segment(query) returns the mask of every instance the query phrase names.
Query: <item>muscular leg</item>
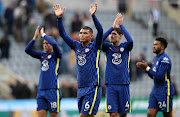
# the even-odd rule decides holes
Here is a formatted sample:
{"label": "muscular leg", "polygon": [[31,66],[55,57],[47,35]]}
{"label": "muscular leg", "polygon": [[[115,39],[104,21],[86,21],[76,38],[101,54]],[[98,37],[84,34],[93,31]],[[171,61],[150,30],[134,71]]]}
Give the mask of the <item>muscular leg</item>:
{"label": "muscular leg", "polygon": [[90,115],[81,113],[80,116],[81,117],[95,117],[95,115]]}
{"label": "muscular leg", "polygon": [[163,112],[164,117],[174,117],[172,115],[172,111],[170,112]]}
{"label": "muscular leg", "polygon": [[155,117],[158,111],[158,109],[154,109],[150,108],[152,109],[148,109],[147,117]]}
{"label": "muscular leg", "polygon": [[50,117],[58,117],[58,113],[49,113],[50,115]]}
{"label": "muscular leg", "polygon": [[38,117],[46,117],[47,115],[47,110],[38,110]]}

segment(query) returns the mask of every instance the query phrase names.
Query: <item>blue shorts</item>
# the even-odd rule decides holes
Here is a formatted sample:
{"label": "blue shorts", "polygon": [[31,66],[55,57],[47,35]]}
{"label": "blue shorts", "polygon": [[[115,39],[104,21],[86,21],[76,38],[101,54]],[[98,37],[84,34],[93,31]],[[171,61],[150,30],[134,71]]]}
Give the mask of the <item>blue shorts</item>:
{"label": "blue shorts", "polygon": [[148,109],[153,108],[153,109],[157,109],[162,112],[171,112],[172,111],[173,103],[173,96],[167,96],[165,93],[161,95],[156,95],[150,94],[149,99],[149,104]]}
{"label": "blue shorts", "polygon": [[96,114],[98,111],[99,106],[102,94],[102,88],[98,86],[91,86],[93,87],[88,87],[78,88],[77,96],[78,100],[78,105],[79,113],[81,113],[91,115],[96,115]]}
{"label": "blue shorts", "polygon": [[117,112],[121,114],[123,114],[131,112],[130,96],[129,87],[129,85],[124,84],[120,85],[119,84],[115,85],[106,85],[106,112],[109,113],[113,112]]}
{"label": "blue shorts", "polygon": [[37,99],[37,111],[39,110],[43,110],[43,109],[47,110],[52,113],[59,112],[60,110],[60,102],[62,95],[62,94],[60,89],[48,89],[46,90],[38,90]]}

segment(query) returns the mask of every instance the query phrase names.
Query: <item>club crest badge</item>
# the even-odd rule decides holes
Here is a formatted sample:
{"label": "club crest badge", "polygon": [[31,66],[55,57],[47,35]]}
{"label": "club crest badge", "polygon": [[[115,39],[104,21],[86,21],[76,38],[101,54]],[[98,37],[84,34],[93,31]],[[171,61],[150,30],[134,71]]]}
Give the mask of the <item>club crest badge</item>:
{"label": "club crest badge", "polygon": [[86,47],[85,52],[89,52],[89,50],[91,49],[87,48]]}
{"label": "club crest badge", "polygon": [[48,58],[49,60],[52,56],[53,55],[48,55],[47,59]]}
{"label": "club crest badge", "polygon": [[120,50],[122,53],[124,51],[124,47],[121,47]]}
{"label": "club crest badge", "polygon": [[108,110],[111,110],[112,108],[112,106],[110,105],[108,105]]}

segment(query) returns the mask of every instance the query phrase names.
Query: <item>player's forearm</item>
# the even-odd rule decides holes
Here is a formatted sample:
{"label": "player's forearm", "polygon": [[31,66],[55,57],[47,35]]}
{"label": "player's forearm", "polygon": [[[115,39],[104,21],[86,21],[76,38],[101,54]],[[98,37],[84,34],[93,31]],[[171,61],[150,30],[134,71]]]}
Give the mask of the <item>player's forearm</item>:
{"label": "player's forearm", "polygon": [[165,74],[167,70],[166,69],[162,69],[156,72],[152,70],[152,69],[151,67],[148,71],[147,67],[146,70],[150,76],[151,76],[155,78],[162,78]]}
{"label": "player's forearm", "polygon": [[124,26],[121,24],[120,27],[125,37],[128,42],[133,42],[133,40],[131,36]]}
{"label": "player's forearm", "polygon": [[102,26],[95,15],[92,16],[93,20],[93,21],[98,32],[98,33],[103,34],[103,30]]}
{"label": "player's forearm", "polygon": [[27,45],[25,49],[26,54],[27,53],[31,53],[29,52],[31,51],[35,41],[33,40],[31,40]]}
{"label": "player's forearm", "polygon": [[61,37],[65,37],[67,35],[65,30],[64,27],[62,20],[62,17],[58,18],[57,19],[57,25],[59,32],[59,33]]}
{"label": "player's forearm", "polygon": [[106,39],[113,30],[113,27],[110,28],[110,29],[103,34],[103,41],[107,40]]}
{"label": "player's forearm", "polygon": [[102,43],[103,33],[103,29],[100,23],[94,14],[92,17],[96,28],[97,30],[96,43],[97,47],[100,48]]}
{"label": "player's forearm", "polygon": [[46,41],[48,41],[48,43],[54,47],[56,45],[57,45],[56,41],[44,33],[46,35],[43,36]]}
{"label": "player's forearm", "polygon": [[58,45],[55,40],[50,37],[47,35],[43,35],[44,39],[48,41],[49,44],[53,46],[53,48],[55,55],[59,58],[61,58],[61,53],[62,55],[60,48],[59,49]]}
{"label": "player's forearm", "polygon": [[67,44],[71,47],[72,47],[74,42],[72,38],[68,35],[67,34],[64,28],[62,21],[62,17],[58,18],[57,19],[57,25],[59,32],[60,35]]}

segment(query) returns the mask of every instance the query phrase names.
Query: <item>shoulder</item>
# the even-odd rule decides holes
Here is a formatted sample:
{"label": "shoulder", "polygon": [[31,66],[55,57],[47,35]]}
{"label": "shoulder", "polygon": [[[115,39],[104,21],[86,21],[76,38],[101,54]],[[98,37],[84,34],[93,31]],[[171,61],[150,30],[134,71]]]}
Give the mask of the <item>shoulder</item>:
{"label": "shoulder", "polygon": [[161,56],[161,62],[164,63],[170,63],[171,62],[170,58],[167,54],[163,54],[165,55]]}
{"label": "shoulder", "polygon": [[42,51],[40,51],[38,52],[40,56],[45,56],[46,54],[46,52]]}
{"label": "shoulder", "polygon": [[74,49],[78,49],[81,48],[82,43],[78,41],[74,41],[74,46],[73,44],[74,48]]}

